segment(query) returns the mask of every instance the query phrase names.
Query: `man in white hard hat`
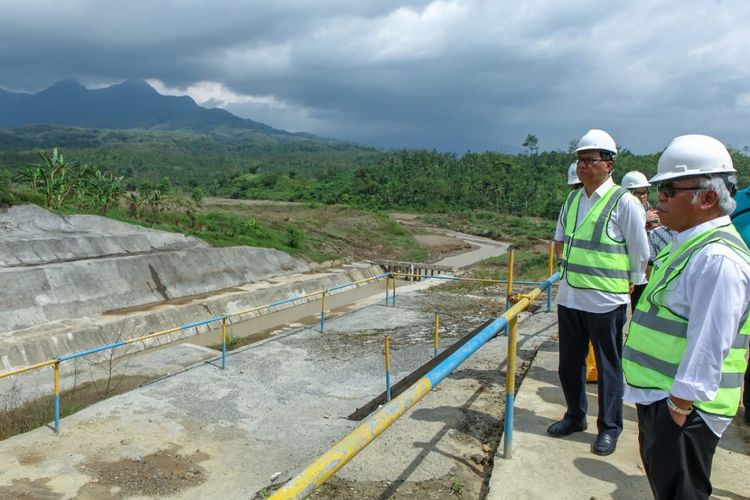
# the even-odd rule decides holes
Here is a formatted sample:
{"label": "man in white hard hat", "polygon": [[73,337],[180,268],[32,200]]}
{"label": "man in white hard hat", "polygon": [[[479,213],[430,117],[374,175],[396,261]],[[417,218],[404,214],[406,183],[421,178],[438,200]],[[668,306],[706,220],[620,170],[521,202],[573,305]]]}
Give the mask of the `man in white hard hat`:
{"label": "man in white hard hat", "polygon": [[[554,239],[554,252],[559,266],[563,261],[563,242],[565,238],[564,223],[558,216],[558,222]],[[586,360],[586,383],[596,383],[598,380],[598,373],[596,365],[594,350],[592,345],[589,341],[589,348]],[[567,173],[567,183],[571,190],[574,191],[584,187],[577,175],[577,162],[573,162],[569,167]]]}
{"label": "man in white hard hat", "polygon": [[644,174],[638,171],[630,171],[624,175],[621,181],[621,186],[630,191],[641,203],[646,213],[646,230],[648,231],[658,225],[658,217],[655,210],[651,206],[649,200],[649,189],[651,185]]}
{"label": "man in white hard hat", "polygon": [[615,142],[605,131],[593,129],[582,137],[577,148],[577,174],[584,188],[570,193],[561,211],[557,224],[563,226],[565,236],[561,269],[561,280],[557,296],[559,332],[559,376],[567,407],[564,417],[550,426],[547,431],[550,436],[561,437],[586,429],[587,400],[585,386],[587,353],[589,342],[593,344],[598,372],[598,403],[597,436],[592,445],[592,452],[599,455],[609,455],[615,451],[618,437],[622,430],[623,388],[621,359],[622,349],[622,330],[625,323],[632,284],[642,279],[649,254],[645,225],[645,214],[639,202],[611,179],[614,158],[618,155]]}
{"label": "man in white hard hat", "polygon": [[750,252],[729,219],[736,203],[731,196],[734,191],[734,170],[731,157],[725,147],[714,138],[702,135],[687,135],[675,138],[659,158],[657,174],[649,181],[658,185],[658,213],[662,223],[676,232],[671,243],[656,258],[652,275],[633,316],[623,354],[623,366],[626,379],[625,399],[637,405],[641,459],[654,496],[658,499],[708,499],[712,490],[710,479],[711,465],[717,443],[738,410],[750,331],[748,312],[750,300]]}
{"label": "man in white hard hat", "polygon": [[[658,216],[649,203],[649,188],[651,185],[644,174],[638,171],[630,171],[624,175],[621,181],[621,186],[626,189],[638,199],[644,210],[646,218],[645,228],[647,232],[649,243],[650,256],[649,263],[654,254],[650,231],[654,229],[658,224]],[[634,287],[631,293],[631,309],[633,311],[647,283],[647,278],[645,275],[642,280],[634,283]]]}

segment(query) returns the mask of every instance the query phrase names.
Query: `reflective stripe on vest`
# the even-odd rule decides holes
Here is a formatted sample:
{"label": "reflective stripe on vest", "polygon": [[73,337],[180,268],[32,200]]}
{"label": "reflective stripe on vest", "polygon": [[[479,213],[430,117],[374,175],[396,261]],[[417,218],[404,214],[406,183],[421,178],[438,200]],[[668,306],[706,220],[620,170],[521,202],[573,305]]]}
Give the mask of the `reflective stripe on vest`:
{"label": "reflective stripe on vest", "polygon": [[622,197],[627,194],[627,190],[615,184],[594,205],[578,224],[577,218],[581,198],[583,194],[583,188],[570,193],[563,207],[561,215],[561,223],[565,231],[563,246],[562,276],[572,288],[599,290],[606,292],[627,294],[629,289],[630,264],[625,243],[612,239],[607,232],[612,213]]}
{"label": "reflective stripe on vest", "polygon": [[[671,243],[659,256],[662,261],[654,271],[633,315],[627,340],[623,350],[623,368],[628,385],[635,387],[670,391],[686,348],[688,320],[676,314],[664,305],[667,285],[678,277],[694,254],[707,245],[713,243],[724,244],[739,254],[750,264],[750,252],[732,226],[723,226],[703,233],[684,243],[672,254],[668,254]],[[697,401],[693,404],[702,411],[730,418],[736,414],[746,367],[745,355],[750,341],[750,322],[747,309],[744,317],[740,319],[740,329],[733,341],[727,357],[722,361],[722,372],[716,397],[711,401]]]}

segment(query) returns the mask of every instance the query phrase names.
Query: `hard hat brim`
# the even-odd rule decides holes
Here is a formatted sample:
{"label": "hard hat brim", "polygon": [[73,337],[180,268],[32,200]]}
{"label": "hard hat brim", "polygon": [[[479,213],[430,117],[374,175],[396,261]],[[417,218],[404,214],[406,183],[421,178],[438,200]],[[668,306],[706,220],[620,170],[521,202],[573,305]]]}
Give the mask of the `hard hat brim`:
{"label": "hard hat brim", "polygon": [[681,178],[701,176],[710,176],[723,173],[729,174],[736,173],[736,171],[733,167],[731,170],[725,170],[713,172],[708,172],[697,169],[687,169],[683,171],[675,172],[668,172],[657,174],[648,180],[652,184],[659,183],[670,180]]}

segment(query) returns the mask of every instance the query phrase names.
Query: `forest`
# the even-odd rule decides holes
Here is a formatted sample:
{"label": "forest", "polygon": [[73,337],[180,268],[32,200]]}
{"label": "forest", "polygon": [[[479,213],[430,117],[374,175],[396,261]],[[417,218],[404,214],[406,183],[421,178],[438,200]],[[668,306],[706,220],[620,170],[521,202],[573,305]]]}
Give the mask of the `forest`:
{"label": "forest", "polygon": [[[566,171],[574,157],[573,151],[538,151],[535,143],[523,142],[526,152],[519,154],[496,152],[467,152],[463,154],[423,150],[386,151],[333,141],[304,140],[282,143],[245,139],[236,132],[221,134],[200,134],[188,132],[131,130],[100,130],[40,125],[0,131],[0,200],[7,202],[26,200],[23,189],[67,190],[68,208],[107,212],[115,203],[101,192],[115,183],[115,198],[143,201],[175,189],[195,198],[211,196],[241,199],[261,199],[338,204],[373,210],[407,210],[436,213],[446,213],[479,210],[525,217],[554,219],[568,190],[565,180]],[[649,176],[655,174],[658,154],[636,155],[624,148],[615,163],[614,177],[617,182],[627,171],[638,170]],[[745,151],[732,150],[740,187],[750,183],[750,160]],[[53,152],[56,148],[67,161],[56,167]],[[89,189],[68,189],[62,186],[75,178],[78,185]],[[56,168],[60,171],[47,182],[42,174]],[[64,208],[54,204],[48,192],[45,204],[53,208]]]}

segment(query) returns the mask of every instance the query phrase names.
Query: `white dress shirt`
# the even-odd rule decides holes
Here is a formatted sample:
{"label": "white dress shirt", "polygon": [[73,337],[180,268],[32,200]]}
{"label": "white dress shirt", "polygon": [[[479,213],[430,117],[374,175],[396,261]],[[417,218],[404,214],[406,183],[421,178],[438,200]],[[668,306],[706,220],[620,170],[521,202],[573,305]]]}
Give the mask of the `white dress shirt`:
{"label": "white dress shirt", "polygon": [[[743,321],[747,317],[750,298],[750,265],[733,250],[722,244],[712,243],[704,247],[692,256],[679,276],[667,285],[665,293],[665,304],[674,314],[688,318],[687,335],[687,346],[679,366],[671,392],[675,397],[691,401],[710,401],[716,396],[721,376],[721,366]],[[722,216],[674,235],[672,251],[688,240],[710,229],[731,224],[729,216]],[[669,394],[663,390],[637,388],[625,385],[624,400],[635,403],[648,404],[666,398]],[[730,423],[732,419],[702,412],[696,409],[712,431],[720,437]]]}
{"label": "white dress shirt", "polygon": [[[645,271],[649,256],[648,238],[645,229],[645,212],[640,202],[633,195],[625,194],[619,201],[612,212],[612,216],[607,228],[608,236],[616,241],[625,241],[630,262],[630,281],[636,284],[645,283]],[[557,295],[557,303],[566,307],[596,313],[607,313],[621,305],[630,303],[630,296],[626,293],[620,294],[595,290],[579,289],[571,287],[564,278],[560,283]],[[588,197],[584,188],[579,204],[576,225],[580,225],[583,219],[593,206],[615,183],[609,178]],[[564,241],[564,231],[559,216],[554,240]]]}

